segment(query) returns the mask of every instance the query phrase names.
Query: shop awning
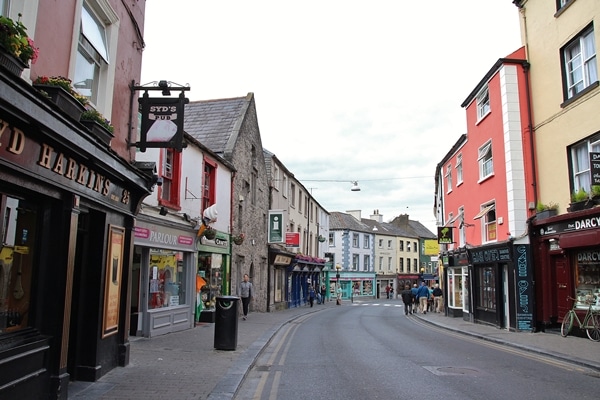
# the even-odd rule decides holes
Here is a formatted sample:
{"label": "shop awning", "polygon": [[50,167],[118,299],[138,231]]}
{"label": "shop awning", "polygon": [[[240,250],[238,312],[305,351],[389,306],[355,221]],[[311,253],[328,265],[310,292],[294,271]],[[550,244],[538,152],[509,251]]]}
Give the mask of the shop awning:
{"label": "shop awning", "polygon": [[478,214],[473,217],[474,220],[479,219],[486,215],[489,212],[495,208],[495,204],[488,206],[481,210]]}

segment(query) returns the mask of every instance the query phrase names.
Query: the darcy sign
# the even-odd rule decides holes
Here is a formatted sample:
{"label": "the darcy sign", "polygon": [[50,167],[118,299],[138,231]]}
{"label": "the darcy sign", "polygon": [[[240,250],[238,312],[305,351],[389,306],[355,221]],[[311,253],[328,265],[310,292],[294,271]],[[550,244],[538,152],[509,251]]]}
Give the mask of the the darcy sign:
{"label": "the darcy sign", "polygon": [[141,113],[141,133],[140,142],[136,143],[137,147],[143,152],[148,148],[172,148],[181,151],[183,147],[183,141],[184,131],[183,127],[184,107],[188,100],[184,97],[182,91],[182,95],[177,98],[150,98],[146,92],[139,100]]}
{"label": "the darcy sign", "polygon": [[123,207],[129,206],[130,201],[130,192],[114,184],[105,176],[85,164],[45,143],[39,143],[27,137],[23,131],[0,119],[0,157],[12,163],[20,166],[50,180],[67,185],[88,195],[95,193],[100,195]]}

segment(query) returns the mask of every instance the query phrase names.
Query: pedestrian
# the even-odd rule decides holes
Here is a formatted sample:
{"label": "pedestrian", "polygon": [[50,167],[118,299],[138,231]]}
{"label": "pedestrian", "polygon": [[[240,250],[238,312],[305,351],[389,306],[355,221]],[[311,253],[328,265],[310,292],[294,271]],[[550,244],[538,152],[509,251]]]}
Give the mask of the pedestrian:
{"label": "pedestrian", "polygon": [[435,284],[434,287],[433,291],[434,305],[434,312],[438,313],[442,312],[443,302],[443,292],[441,288],[440,289],[439,284]]}
{"label": "pedestrian", "polygon": [[341,286],[338,285],[337,289],[336,290],[336,305],[341,305],[342,301],[342,291]]}
{"label": "pedestrian", "polygon": [[386,292],[386,296],[388,300],[390,297],[390,287],[388,284],[385,289]]}
{"label": "pedestrian", "polygon": [[405,285],[404,289],[401,293],[401,297],[404,304],[404,307],[405,315],[412,314],[412,308],[414,299],[413,298],[412,292],[409,285]]}
{"label": "pedestrian", "polygon": [[418,287],[416,283],[415,283],[411,289],[412,299],[412,313],[416,313],[418,305],[417,299],[417,295]]}
{"label": "pedestrian", "polygon": [[250,300],[251,302],[252,296],[253,286],[251,282],[249,282],[249,277],[248,273],[243,275],[243,280],[240,284],[240,289],[239,293],[241,298],[242,303],[243,315],[243,320],[246,320],[248,315]]}
{"label": "pedestrian", "polygon": [[417,293],[417,298],[419,306],[419,309],[422,314],[426,314],[427,310],[429,295],[429,288],[426,286],[425,282],[422,282],[420,287],[418,288]]}
{"label": "pedestrian", "polygon": [[324,304],[326,297],[327,292],[326,287],[327,286],[323,285],[321,287],[321,304]]}
{"label": "pedestrian", "polygon": [[390,285],[389,297],[390,299],[394,299],[394,290],[393,286]]}
{"label": "pedestrian", "polygon": [[308,298],[310,306],[311,307],[313,307],[315,296],[316,294],[313,286],[311,285],[309,285],[308,290]]}

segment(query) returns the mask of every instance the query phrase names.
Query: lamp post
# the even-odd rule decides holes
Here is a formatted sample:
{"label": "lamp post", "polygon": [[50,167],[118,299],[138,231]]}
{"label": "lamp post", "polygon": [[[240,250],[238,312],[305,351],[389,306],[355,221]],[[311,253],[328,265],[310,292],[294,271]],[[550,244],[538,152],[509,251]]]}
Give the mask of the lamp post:
{"label": "lamp post", "polygon": [[340,277],[340,273],[341,267],[338,263],[335,268],[336,268],[336,305],[340,305],[341,303],[341,292]]}

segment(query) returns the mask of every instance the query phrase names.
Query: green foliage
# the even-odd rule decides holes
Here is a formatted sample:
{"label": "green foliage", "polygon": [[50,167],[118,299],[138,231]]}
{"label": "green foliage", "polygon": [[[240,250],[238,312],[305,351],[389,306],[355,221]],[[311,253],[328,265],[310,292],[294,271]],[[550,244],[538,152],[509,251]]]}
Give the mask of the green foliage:
{"label": "green foliage", "polygon": [[91,107],[82,113],[81,120],[89,120],[98,122],[101,125],[112,133],[114,132],[114,128],[108,119],[106,119],[103,115]]}
{"label": "green foliage", "polygon": [[548,210],[558,210],[558,204],[554,203],[555,202],[550,202],[546,204],[545,204],[540,201],[539,200],[536,206],[536,211],[538,212],[542,212]]}
{"label": "green foliage", "polygon": [[571,196],[572,203],[573,202],[578,202],[585,201],[590,198],[589,197],[588,193],[582,188],[581,187],[578,191],[574,191]]}
{"label": "green foliage", "polygon": [[33,40],[29,38],[26,31],[28,29],[20,22],[21,14],[19,14],[19,20],[15,21],[7,17],[0,15],[0,44],[6,51],[26,64],[30,61],[34,64],[37,59],[39,50],[35,46]]}

